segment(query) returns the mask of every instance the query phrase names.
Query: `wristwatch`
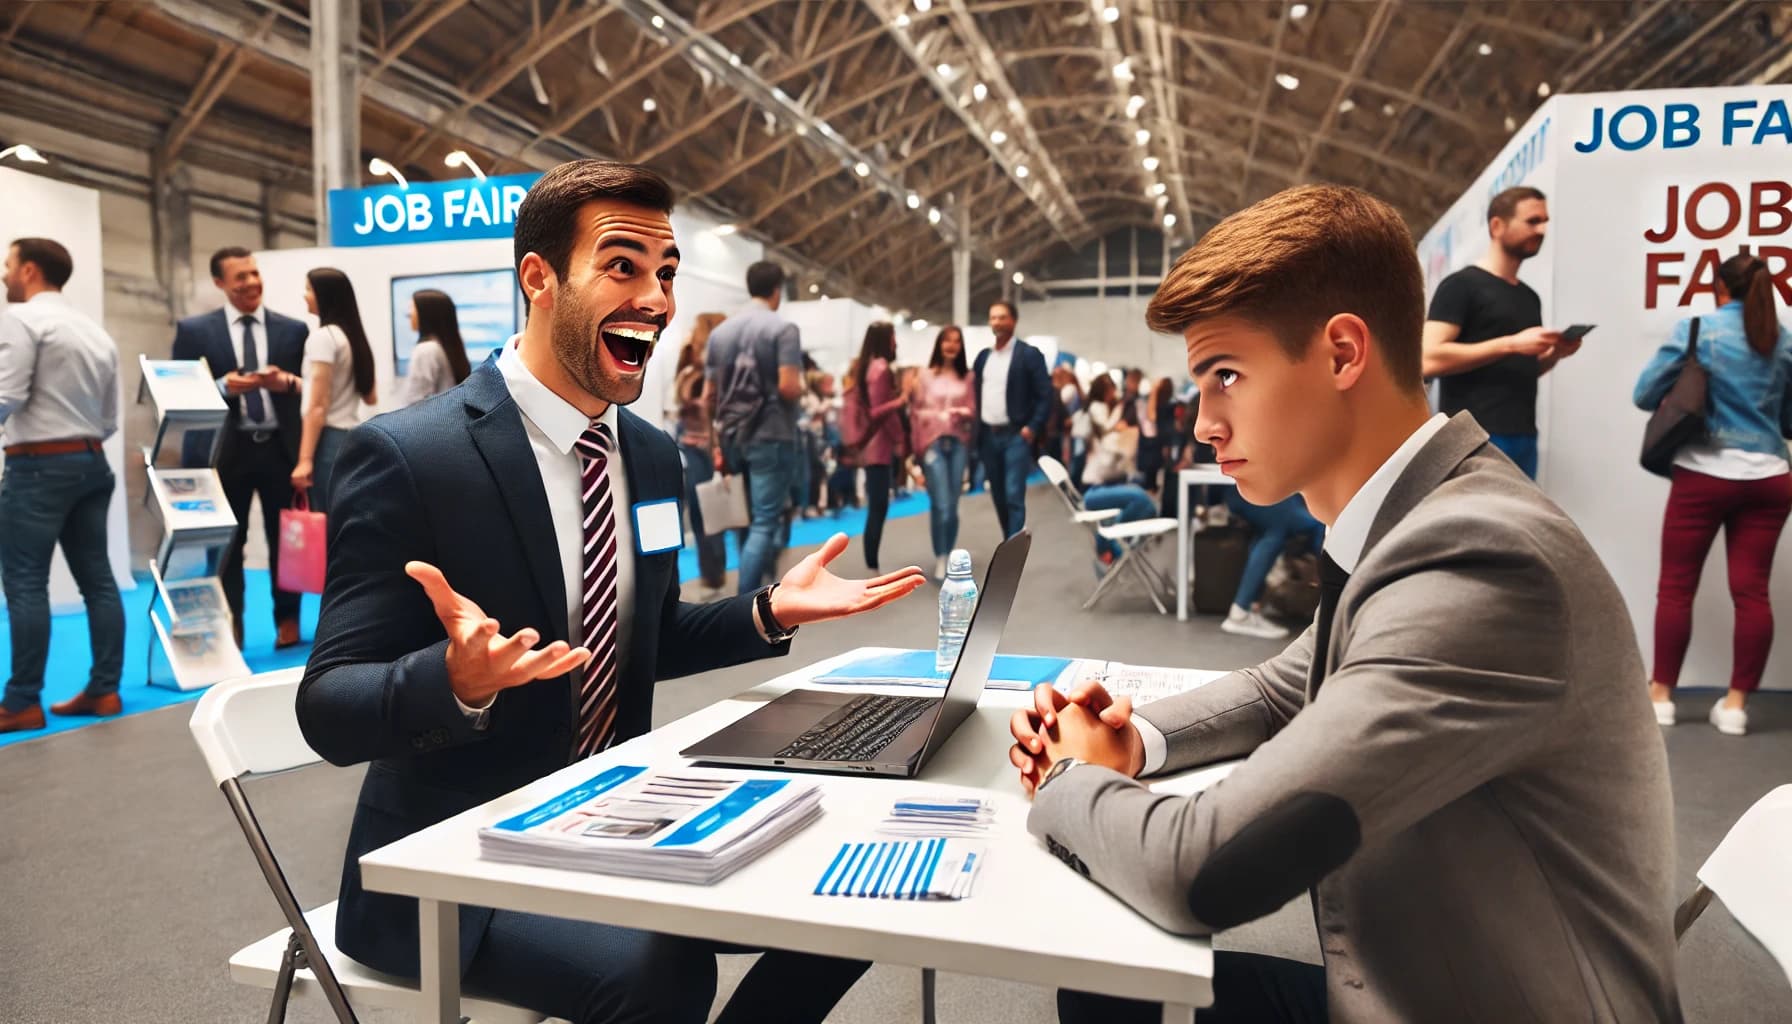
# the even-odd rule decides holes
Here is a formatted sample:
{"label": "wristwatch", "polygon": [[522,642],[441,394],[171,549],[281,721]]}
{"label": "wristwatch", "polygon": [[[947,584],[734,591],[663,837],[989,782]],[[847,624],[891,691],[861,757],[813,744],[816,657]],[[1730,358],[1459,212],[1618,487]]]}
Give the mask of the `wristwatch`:
{"label": "wristwatch", "polygon": [[1084,762],[1074,757],[1064,757],[1054,762],[1051,767],[1035,789],[1042,790],[1054,780],[1058,778],[1074,767]]}
{"label": "wristwatch", "polygon": [[761,624],[765,631],[768,643],[775,644],[784,643],[794,636],[800,627],[786,628],[776,620],[772,611],[771,594],[778,584],[772,584],[759,591],[754,600]]}

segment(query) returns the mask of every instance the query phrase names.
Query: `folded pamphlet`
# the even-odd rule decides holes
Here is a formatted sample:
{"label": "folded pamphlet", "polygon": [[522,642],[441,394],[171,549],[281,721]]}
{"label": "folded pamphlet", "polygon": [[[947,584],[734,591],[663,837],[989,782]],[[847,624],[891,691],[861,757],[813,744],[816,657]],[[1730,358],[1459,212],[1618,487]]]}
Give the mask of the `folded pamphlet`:
{"label": "folded pamphlet", "polygon": [[843,843],[819,878],[813,892],[817,895],[912,900],[960,900],[969,896],[985,857],[985,845],[960,839],[938,838],[924,839]]}
{"label": "folded pamphlet", "polygon": [[497,861],[616,874],[660,880],[712,884],[753,860],[820,815],[820,787],[811,780],[767,773],[693,768],[651,772],[642,766],[614,766],[535,808],[479,830],[481,856]]}
{"label": "folded pamphlet", "polygon": [[933,837],[978,836],[987,834],[994,820],[994,804],[981,798],[944,795],[925,795],[896,801],[890,815],[876,830],[883,835]]}

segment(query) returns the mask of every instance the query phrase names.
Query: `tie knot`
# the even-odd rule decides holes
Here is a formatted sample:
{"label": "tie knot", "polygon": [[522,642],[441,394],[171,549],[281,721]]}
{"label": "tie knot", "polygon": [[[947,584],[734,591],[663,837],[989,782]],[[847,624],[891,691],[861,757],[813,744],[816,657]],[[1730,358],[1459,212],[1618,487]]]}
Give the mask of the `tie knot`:
{"label": "tie knot", "polygon": [[1348,582],[1349,574],[1330,557],[1329,553],[1322,553],[1320,559],[1320,581],[1323,586],[1340,589]]}
{"label": "tie knot", "polygon": [[576,442],[575,447],[584,457],[593,459],[605,457],[614,449],[613,437],[608,425],[599,421],[592,421]]}

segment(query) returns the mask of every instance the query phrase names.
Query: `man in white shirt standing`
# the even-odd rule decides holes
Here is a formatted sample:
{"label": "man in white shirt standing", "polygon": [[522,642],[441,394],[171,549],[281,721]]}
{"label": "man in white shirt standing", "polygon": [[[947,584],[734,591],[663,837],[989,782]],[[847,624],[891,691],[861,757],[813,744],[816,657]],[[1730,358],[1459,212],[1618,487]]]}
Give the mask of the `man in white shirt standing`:
{"label": "man in white shirt standing", "polygon": [[72,259],[64,246],[50,239],[25,238],[12,241],[3,264],[7,309],[0,316],[0,428],[5,430],[5,472],[0,478],[0,575],[7,600],[13,668],[0,709],[0,733],[45,728],[41,697],[50,639],[48,580],[53,552],[59,542],[87,606],[93,666],[84,692],[51,708],[58,715],[117,715],[122,708],[118,694],[125,633],[123,608],[108,556],[106,518],[115,480],[101,445],[118,427],[117,346],[102,327],[69,304],[60,292],[73,273]]}
{"label": "man in white shirt standing", "polygon": [[978,354],[973,366],[978,404],[979,453],[1004,538],[1015,536],[1025,525],[1026,482],[1035,465],[1036,445],[1052,409],[1052,388],[1042,352],[1014,335],[1019,318],[1015,303],[1001,299],[990,306],[989,321],[994,337],[994,346]]}

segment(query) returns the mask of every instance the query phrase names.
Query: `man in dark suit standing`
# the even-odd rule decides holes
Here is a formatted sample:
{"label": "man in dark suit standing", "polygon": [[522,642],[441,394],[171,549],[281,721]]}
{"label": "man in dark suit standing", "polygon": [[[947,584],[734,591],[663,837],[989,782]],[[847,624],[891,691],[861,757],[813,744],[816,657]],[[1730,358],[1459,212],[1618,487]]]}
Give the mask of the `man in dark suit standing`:
{"label": "man in dark suit standing", "polygon": [[1035,448],[1052,408],[1052,388],[1042,352],[1014,335],[1019,316],[1015,304],[1001,299],[990,306],[989,323],[995,335],[994,347],[978,354],[974,364],[979,419],[978,440],[980,457],[987,475],[991,497],[1005,538],[1013,536],[1025,527],[1026,482],[1035,465]]}
{"label": "man in dark suit standing", "polygon": [[[279,514],[292,499],[290,476],[298,455],[302,425],[300,395],[303,352],[308,330],[304,322],[269,311],[262,303],[262,282],[254,257],[246,248],[226,247],[215,252],[209,261],[214,283],[228,298],[224,308],[178,321],[172,354],[173,359],[206,359],[230,408],[218,452],[217,472],[239,526],[219,576],[234,619],[236,645],[243,645],[244,547],[252,499],[259,495],[268,555],[278,649],[299,644],[300,595],[277,587]],[[191,432],[183,441],[183,466],[206,466],[211,433]]]}
{"label": "man in dark suit standing", "polygon": [[[339,766],[371,761],[350,832],[337,918],[338,948],[378,970],[415,977],[419,971],[416,903],[362,889],[359,856],[649,730],[655,681],[784,653],[798,625],[870,610],[915,590],[924,580],[916,566],[869,581],[844,581],[825,568],[847,545],[839,534],[770,587],[704,606],[679,600],[681,457],[667,435],[624,409],[641,394],[647,360],[674,310],[672,283],[679,259],[670,221],[671,188],[646,168],[594,160],[562,164],[536,183],[518,210],[514,227],[518,278],[531,309],[524,331],[457,389],[365,424],[350,434],[338,461],[326,588],[317,639],[298,697],[299,722],[312,747]],[[468,986],[570,1021],[705,1021],[714,997],[716,946],[697,940],[486,908],[459,909],[460,970]],[[728,1005],[723,1021],[819,1022],[867,965],[772,951],[761,958]]]}

